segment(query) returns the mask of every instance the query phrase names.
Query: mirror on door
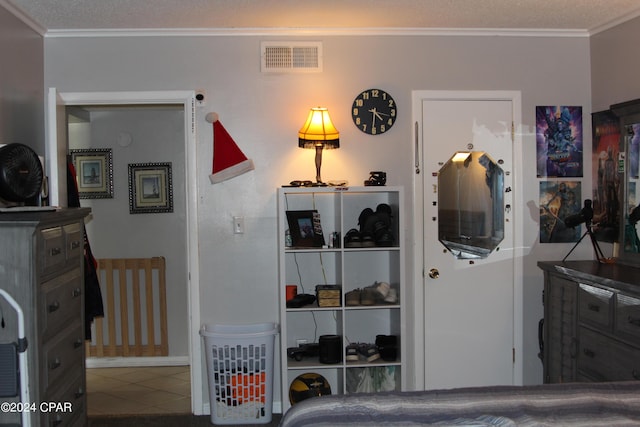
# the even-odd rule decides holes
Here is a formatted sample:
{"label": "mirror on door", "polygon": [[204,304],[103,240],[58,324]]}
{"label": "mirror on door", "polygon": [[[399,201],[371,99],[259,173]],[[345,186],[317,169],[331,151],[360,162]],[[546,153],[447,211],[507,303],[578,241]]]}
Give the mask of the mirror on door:
{"label": "mirror on door", "polygon": [[504,172],[498,163],[488,154],[482,151],[458,151],[443,165],[438,174],[438,239],[458,259],[486,258],[496,249],[504,237]]}

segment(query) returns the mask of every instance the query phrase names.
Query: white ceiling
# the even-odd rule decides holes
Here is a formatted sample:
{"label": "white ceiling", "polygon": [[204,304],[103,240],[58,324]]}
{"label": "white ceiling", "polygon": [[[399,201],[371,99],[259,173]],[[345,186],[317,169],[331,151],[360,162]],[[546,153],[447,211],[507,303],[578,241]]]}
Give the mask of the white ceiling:
{"label": "white ceiling", "polygon": [[255,28],[304,29],[368,28],[437,29],[578,30],[592,32],[640,15],[640,2],[636,0],[111,0],[0,0],[0,4],[12,5],[48,32],[75,30],[231,29]]}

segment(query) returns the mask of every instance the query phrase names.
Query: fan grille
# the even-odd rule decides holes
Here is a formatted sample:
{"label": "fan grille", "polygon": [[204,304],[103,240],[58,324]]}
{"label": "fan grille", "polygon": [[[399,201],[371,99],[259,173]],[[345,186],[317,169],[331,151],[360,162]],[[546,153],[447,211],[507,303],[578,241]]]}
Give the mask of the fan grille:
{"label": "fan grille", "polygon": [[13,143],[0,148],[0,197],[8,201],[15,202],[23,202],[36,196],[41,190],[43,178],[43,172],[41,163],[36,153],[29,147],[25,145],[17,143]]}

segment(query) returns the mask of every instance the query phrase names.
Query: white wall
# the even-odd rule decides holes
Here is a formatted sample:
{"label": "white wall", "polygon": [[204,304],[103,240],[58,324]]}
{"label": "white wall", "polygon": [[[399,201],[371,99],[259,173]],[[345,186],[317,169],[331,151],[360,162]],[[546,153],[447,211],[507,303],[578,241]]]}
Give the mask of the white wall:
{"label": "white wall", "polygon": [[[169,356],[188,356],[188,350],[187,269],[185,264],[186,242],[186,230],[184,130],[184,114],[180,106],[171,109],[146,107],[134,108],[91,108],[89,122],[69,124],[69,149],[111,149],[113,162],[113,198],[101,199],[81,199],[81,205],[92,209],[91,215],[87,220],[87,232],[95,258],[145,258],[162,255],[166,261]],[[129,214],[128,165],[132,163],[160,163],[171,162],[173,189],[173,212],[146,214]],[[122,133],[131,136],[131,145],[122,146],[118,138]]]}
{"label": "white wall", "polygon": [[6,10],[0,5],[0,82],[0,144],[17,143],[26,144],[35,150],[39,155],[44,155],[44,95],[43,76],[44,50],[43,37]]}
{"label": "white wall", "polygon": [[[524,237],[524,325],[525,329],[524,382],[539,383],[542,379],[542,363],[538,360],[537,324],[542,315],[542,275],[535,262],[562,258],[573,245],[565,244],[540,245],[538,241],[538,184],[535,162],[535,106],[540,105],[583,105],[585,146],[590,146],[590,106],[589,39],[568,37],[446,36],[348,36],[278,37],[274,39],[319,40],[324,44],[324,72],[315,74],[260,74],[260,42],[270,37],[241,36],[164,37],[46,38],[45,43],[45,87],[56,87],[60,92],[205,89],[207,107],[197,108],[197,121],[201,310],[204,323],[240,323],[277,321],[276,187],[295,179],[314,179],[313,151],[297,149],[297,132],[311,106],[327,106],[341,135],[341,148],[324,153],[323,179],[347,179],[351,185],[361,185],[371,169],[388,171],[388,185],[404,185],[407,193],[406,224],[412,224],[413,150],[411,114],[411,90],[520,90],[523,96],[523,170],[515,191],[522,191],[527,205],[513,208],[525,210]],[[398,103],[399,117],[391,132],[377,136],[365,136],[354,127],[350,117],[350,105],[360,90],[378,86],[392,94]],[[254,161],[256,170],[223,183],[211,185],[212,131],[204,116],[213,110],[244,153]],[[245,234],[232,234],[233,215],[245,216]],[[573,253],[574,258],[591,258],[591,249],[586,243]],[[589,177],[583,179],[583,195],[591,194]],[[406,259],[414,259],[410,250]]]}
{"label": "white wall", "polygon": [[597,34],[591,37],[591,47],[592,99],[594,111],[607,110],[610,105],[640,98],[640,79],[637,71],[640,67],[640,56],[636,55],[638,41],[640,37],[640,18],[636,18],[622,24]]}

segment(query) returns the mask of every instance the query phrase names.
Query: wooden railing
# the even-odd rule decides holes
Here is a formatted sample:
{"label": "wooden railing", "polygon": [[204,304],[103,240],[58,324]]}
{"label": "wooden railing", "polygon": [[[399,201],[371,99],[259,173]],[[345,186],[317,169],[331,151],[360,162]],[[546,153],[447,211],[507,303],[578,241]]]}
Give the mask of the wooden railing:
{"label": "wooden railing", "polygon": [[98,275],[102,293],[105,316],[94,320],[91,342],[87,342],[87,356],[98,357],[167,356],[168,350],[166,287],[165,263],[164,257],[145,258],[98,259]]}

